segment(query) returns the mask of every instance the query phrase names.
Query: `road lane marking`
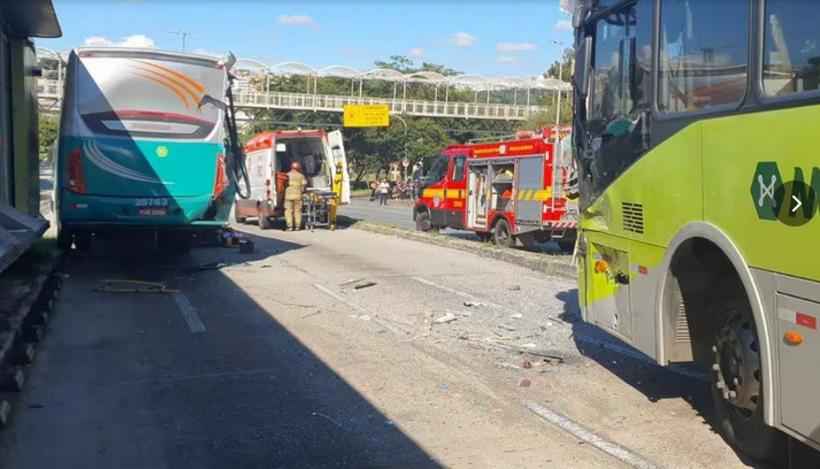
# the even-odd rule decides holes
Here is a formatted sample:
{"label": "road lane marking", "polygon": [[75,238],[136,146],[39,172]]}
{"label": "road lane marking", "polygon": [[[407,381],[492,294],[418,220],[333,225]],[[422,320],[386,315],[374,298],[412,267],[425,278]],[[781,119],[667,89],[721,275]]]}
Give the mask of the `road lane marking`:
{"label": "road lane marking", "polygon": [[192,333],[202,333],[206,332],[206,327],[200,318],[196,309],[192,305],[187,297],[181,293],[174,293],[173,296],[174,300],[178,307],[182,316]]}
{"label": "road lane marking", "polygon": [[525,406],[532,412],[552,424],[619,460],[637,469],[657,469],[658,466],[627,448],[605,439],[601,437],[565,416],[551,410],[543,406],[533,402],[524,402]]}
{"label": "road lane marking", "polygon": [[502,308],[502,306],[497,304],[479,299],[472,295],[468,293],[453,289],[433,282],[424,278],[420,277],[410,277],[414,280],[425,285],[433,287],[438,289],[455,295],[469,300],[476,303],[479,303],[496,308]]}

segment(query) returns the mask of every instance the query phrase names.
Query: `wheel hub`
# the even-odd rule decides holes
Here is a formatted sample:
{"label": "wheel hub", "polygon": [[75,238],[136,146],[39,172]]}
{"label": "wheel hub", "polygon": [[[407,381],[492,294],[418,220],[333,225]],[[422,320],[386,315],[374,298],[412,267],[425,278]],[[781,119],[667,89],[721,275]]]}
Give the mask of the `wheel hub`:
{"label": "wheel hub", "polygon": [[718,335],[716,344],[713,350],[715,354],[715,362],[713,366],[716,376],[715,385],[723,393],[723,398],[748,417],[757,409],[759,402],[761,385],[760,380],[760,362],[759,349],[754,328],[750,319],[735,319],[725,325]]}

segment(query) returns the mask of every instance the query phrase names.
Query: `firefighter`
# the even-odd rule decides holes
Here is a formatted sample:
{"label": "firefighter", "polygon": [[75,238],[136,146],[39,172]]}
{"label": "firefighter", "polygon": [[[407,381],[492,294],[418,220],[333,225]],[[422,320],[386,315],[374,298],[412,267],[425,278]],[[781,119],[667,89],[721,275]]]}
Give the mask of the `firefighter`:
{"label": "firefighter", "polygon": [[285,214],[287,229],[292,231],[301,229],[303,201],[303,194],[307,181],[301,172],[301,165],[298,161],[291,164],[291,169],[288,173],[288,180],[287,187],[285,191]]}
{"label": "firefighter", "polygon": [[343,171],[343,167],[341,162],[336,162],[336,170],[334,174],[332,188],[334,195],[330,202],[329,209],[329,221],[331,230],[336,230],[336,221],[337,209],[341,202],[342,191]]}

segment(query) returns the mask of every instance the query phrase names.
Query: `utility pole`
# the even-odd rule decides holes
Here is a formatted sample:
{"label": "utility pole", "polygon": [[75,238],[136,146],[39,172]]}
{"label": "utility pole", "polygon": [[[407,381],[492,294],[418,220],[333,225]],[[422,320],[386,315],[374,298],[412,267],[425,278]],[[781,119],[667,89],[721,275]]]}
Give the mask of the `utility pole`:
{"label": "utility pole", "polygon": [[187,38],[190,37],[191,33],[190,32],[182,31],[171,31],[170,34],[174,34],[180,37],[182,46],[181,51],[184,52],[186,51],[186,46]]}

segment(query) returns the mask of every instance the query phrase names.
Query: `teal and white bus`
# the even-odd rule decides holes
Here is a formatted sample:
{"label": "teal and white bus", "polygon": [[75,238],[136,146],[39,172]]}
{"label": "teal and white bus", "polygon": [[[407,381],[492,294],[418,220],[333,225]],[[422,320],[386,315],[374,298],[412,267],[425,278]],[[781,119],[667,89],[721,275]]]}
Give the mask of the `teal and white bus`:
{"label": "teal and white bus", "polygon": [[226,223],[235,195],[234,170],[241,166],[241,156],[232,158],[229,127],[233,109],[224,102],[230,91],[227,67],[213,57],[145,49],[107,48],[79,48],[71,53],[68,64],[58,147],[55,207],[61,247],[85,249],[93,237],[121,231],[144,234],[148,240],[166,243],[183,250],[188,247],[191,233],[198,229],[213,230]]}

